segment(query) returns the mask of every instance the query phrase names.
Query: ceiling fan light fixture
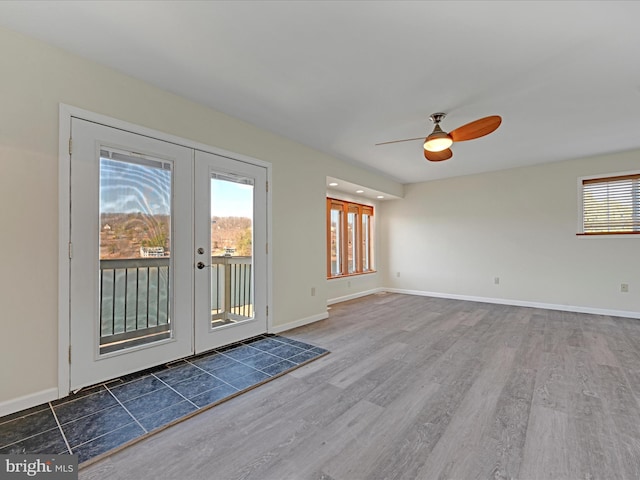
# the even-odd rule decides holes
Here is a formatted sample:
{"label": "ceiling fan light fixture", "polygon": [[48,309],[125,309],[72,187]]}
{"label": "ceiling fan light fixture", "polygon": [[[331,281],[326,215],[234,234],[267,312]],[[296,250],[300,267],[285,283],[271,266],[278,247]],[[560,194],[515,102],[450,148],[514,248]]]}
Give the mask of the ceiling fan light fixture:
{"label": "ceiling fan light fixture", "polygon": [[[453,141],[450,136],[446,133],[442,131],[437,132],[435,131],[427,137],[424,145],[424,149],[428,151],[435,152],[443,151],[449,148],[453,143]],[[438,129],[440,127],[435,127]]]}

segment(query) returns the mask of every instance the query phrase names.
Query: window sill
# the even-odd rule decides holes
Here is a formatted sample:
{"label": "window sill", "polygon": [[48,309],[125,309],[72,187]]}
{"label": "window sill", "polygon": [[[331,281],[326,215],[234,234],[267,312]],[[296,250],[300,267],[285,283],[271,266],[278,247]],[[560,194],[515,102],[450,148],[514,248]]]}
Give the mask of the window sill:
{"label": "window sill", "polygon": [[373,270],[370,271],[362,272],[347,274],[336,276],[329,276],[328,275],[327,280],[332,280],[344,278],[348,278],[358,276],[373,274],[377,273],[377,271]]}
{"label": "window sill", "polygon": [[604,232],[600,233],[577,233],[576,236],[580,238],[640,238],[640,232]]}

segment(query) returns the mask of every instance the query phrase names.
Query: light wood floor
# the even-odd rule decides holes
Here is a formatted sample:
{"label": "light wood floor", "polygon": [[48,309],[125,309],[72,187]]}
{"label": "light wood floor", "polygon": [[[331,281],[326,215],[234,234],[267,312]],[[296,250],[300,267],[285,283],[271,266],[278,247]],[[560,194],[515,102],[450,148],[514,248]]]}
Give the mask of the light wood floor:
{"label": "light wood floor", "polygon": [[393,294],[379,294],[332,306],[330,318],[285,334],[331,350],[331,354],[267,384],[175,426],[80,471],[80,479],[226,480],[231,479],[281,480],[474,479],[639,479],[640,471],[640,320],[628,319]]}

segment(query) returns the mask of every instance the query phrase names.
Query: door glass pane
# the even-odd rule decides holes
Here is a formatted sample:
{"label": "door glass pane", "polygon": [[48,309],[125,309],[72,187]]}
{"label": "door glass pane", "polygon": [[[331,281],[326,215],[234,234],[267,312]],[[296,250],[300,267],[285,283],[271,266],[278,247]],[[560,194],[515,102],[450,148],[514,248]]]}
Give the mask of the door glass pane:
{"label": "door glass pane", "polygon": [[342,235],[341,231],[342,217],[342,211],[338,210],[332,209],[330,213],[331,217],[330,218],[331,225],[330,226],[330,238],[331,246],[330,244],[331,264],[331,274],[333,277],[342,273],[342,260],[341,241]]}
{"label": "door glass pane", "polygon": [[99,238],[100,284],[100,353],[104,354],[165,339],[171,337],[171,297],[170,293],[171,275],[171,225],[172,163],[163,160],[137,156],[128,153],[102,149],[100,153],[100,197],[99,204],[100,226]]}
{"label": "door glass pane", "polygon": [[237,323],[254,318],[253,245],[253,231],[254,179],[229,174],[211,173],[211,208],[210,212],[211,236],[211,328]]}
{"label": "door glass pane", "polygon": [[370,216],[367,214],[363,214],[362,219],[362,228],[363,250],[363,271],[367,271],[371,270],[370,259],[370,220]]}
{"label": "door glass pane", "polygon": [[347,264],[348,262],[348,273],[353,273],[357,271],[357,258],[355,249],[357,244],[356,241],[357,229],[356,225],[357,213],[349,212],[347,215],[348,241]]}

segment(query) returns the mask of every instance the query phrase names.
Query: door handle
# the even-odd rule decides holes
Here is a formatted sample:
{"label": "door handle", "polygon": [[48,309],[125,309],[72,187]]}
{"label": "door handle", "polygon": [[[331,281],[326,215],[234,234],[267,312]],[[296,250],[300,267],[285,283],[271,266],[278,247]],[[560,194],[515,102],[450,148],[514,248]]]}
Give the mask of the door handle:
{"label": "door handle", "polygon": [[198,262],[196,265],[199,270],[203,269],[207,267],[211,267],[211,265],[206,265],[202,262]]}

